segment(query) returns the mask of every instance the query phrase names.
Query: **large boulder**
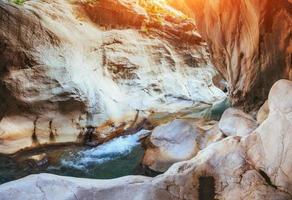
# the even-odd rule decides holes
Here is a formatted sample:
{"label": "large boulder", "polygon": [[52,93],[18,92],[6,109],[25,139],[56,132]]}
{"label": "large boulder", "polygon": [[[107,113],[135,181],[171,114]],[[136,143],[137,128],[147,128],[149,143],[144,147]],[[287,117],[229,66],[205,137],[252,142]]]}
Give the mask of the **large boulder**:
{"label": "large boulder", "polygon": [[220,130],[221,131],[227,136],[239,136],[243,137],[248,135],[254,131],[256,129],[258,125],[254,118],[253,117],[236,108],[228,108],[223,114],[220,120],[218,125]]}
{"label": "large boulder", "polygon": [[211,125],[205,124],[206,130],[203,130],[199,123],[194,120],[181,119],[177,119],[161,126],[156,127],[153,131],[150,137],[150,144],[146,145],[146,151],[143,160],[142,164],[148,167],[152,170],[158,172],[164,172],[173,164],[177,162],[182,161],[188,160],[195,156],[200,150],[204,148],[211,143],[222,139],[222,133],[213,131],[211,129],[217,125],[213,123]]}
{"label": "large boulder", "polygon": [[98,1],[84,0],[86,1],[81,1],[82,7],[86,13],[94,23],[104,26],[112,27],[131,27],[140,28],[145,21],[149,19],[147,12],[142,7],[137,4],[136,0],[117,0],[119,1],[114,0]]}

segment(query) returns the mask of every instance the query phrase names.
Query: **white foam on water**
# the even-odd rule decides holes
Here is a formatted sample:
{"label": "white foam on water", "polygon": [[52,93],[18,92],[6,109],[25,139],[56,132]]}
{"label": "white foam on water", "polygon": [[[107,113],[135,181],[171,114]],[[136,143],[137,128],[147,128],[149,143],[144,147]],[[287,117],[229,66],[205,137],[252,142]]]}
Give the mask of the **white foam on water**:
{"label": "white foam on water", "polygon": [[61,165],[65,167],[68,167],[82,170],[87,169],[88,166],[90,166],[104,163],[118,158],[126,155],[130,154],[133,149],[139,145],[140,145],[139,138],[150,131],[145,130],[142,130],[133,135],[122,136],[114,139],[106,143],[95,148],[90,149],[79,152],[77,154],[70,156],[70,158],[65,159],[61,160]]}

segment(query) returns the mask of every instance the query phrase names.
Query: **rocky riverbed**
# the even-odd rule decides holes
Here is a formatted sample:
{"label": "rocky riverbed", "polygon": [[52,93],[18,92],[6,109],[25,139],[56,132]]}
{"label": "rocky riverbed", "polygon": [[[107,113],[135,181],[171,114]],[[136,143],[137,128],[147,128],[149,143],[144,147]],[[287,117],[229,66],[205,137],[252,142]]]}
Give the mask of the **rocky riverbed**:
{"label": "rocky riverbed", "polygon": [[64,200],[72,199],[129,200],[203,200],[226,199],[287,200],[292,199],[292,120],[291,114],[292,106],[292,49],[292,0],[110,0],[0,0],[0,184],[0,200],[37,200],[41,199]]}

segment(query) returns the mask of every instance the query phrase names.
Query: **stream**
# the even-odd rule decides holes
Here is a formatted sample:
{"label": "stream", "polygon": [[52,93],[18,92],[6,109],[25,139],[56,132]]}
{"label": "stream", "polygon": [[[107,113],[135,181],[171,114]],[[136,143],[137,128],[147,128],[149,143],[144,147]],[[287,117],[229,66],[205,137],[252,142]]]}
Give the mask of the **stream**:
{"label": "stream", "polygon": [[[153,176],[158,175],[151,171],[145,171],[140,165],[144,152],[144,150],[139,140],[144,135],[150,131],[142,130],[132,135],[122,136],[118,137],[108,142],[96,147],[72,146],[62,146],[50,148],[33,149],[32,151],[24,152],[11,156],[0,154],[0,184],[18,179],[31,174],[48,173],[65,176],[99,179],[109,179],[116,178],[128,175],[144,175]],[[182,110],[180,115],[189,118],[204,118],[210,120],[219,120],[225,109],[229,107],[229,100],[225,98],[225,100],[212,106],[200,106],[190,109]],[[164,114],[155,114],[154,120],[157,120],[161,122],[167,122],[178,117],[176,113],[172,115],[168,113]]]}
{"label": "stream", "polygon": [[149,131],[143,130],[133,135],[121,136],[94,148],[75,146],[56,149],[45,149],[17,157],[11,157],[3,155],[0,155],[0,184],[10,181],[18,179],[31,174],[44,173],[49,173],[66,176],[101,179],[109,179],[129,175],[140,174],[139,165],[143,156],[144,150],[139,142],[140,136],[148,132]]}

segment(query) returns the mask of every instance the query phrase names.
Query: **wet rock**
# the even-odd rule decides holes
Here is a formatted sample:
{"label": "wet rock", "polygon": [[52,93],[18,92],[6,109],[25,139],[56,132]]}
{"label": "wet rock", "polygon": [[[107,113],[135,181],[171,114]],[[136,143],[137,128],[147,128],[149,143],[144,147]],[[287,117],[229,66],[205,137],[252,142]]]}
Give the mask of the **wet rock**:
{"label": "wet rock", "polygon": [[249,115],[240,110],[233,108],[228,108],[223,114],[219,122],[219,129],[227,136],[239,136],[243,137],[248,135],[254,131],[257,127],[258,125],[256,121]]}
{"label": "wet rock", "polygon": [[42,154],[36,155],[28,157],[25,161],[29,167],[33,169],[34,168],[40,168],[47,167],[49,163],[49,160],[46,154],[44,153]]}

